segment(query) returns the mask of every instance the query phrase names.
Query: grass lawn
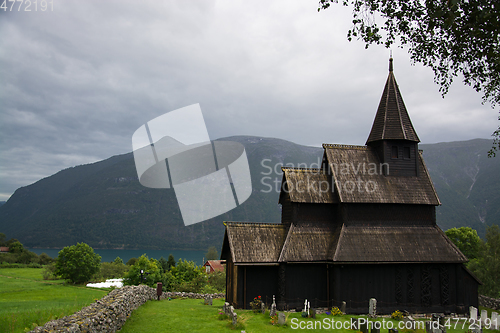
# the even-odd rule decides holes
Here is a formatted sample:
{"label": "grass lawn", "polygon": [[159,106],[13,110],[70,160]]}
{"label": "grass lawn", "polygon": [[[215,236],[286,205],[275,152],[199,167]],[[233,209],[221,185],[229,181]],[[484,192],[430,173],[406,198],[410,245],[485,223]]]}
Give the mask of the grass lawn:
{"label": "grass lawn", "polygon": [[[135,311],[127,321],[119,333],[166,332],[240,332],[244,329],[246,333],[259,332],[277,332],[303,330],[310,332],[317,332],[334,331],[338,333],[352,333],[357,331],[335,328],[336,321],[350,322],[352,318],[358,319],[360,317],[346,315],[339,317],[328,316],[323,314],[318,315],[316,319],[308,318],[302,318],[300,313],[287,313],[287,326],[271,326],[269,314],[255,314],[249,310],[234,310],[238,315],[238,321],[243,324],[233,330],[230,321],[226,316],[219,316],[219,311],[222,307],[224,301],[220,299],[214,300],[213,306],[204,305],[202,300],[184,299],[172,299],[174,300],[150,301]],[[394,328],[398,328],[399,322],[385,318],[376,319],[387,323],[383,327],[387,327],[391,321]],[[447,333],[465,333],[467,329],[448,329]],[[415,333],[425,333],[425,329],[416,329]],[[398,332],[412,332],[412,331],[404,329]],[[483,330],[483,332],[498,332],[500,331]],[[387,329],[381,329],[382,333],[387,333]],[[219,317],[225,317],[221,321]]]}
{"label": "grass lawn", "polygon": [[50,320],[71,314],[99,299],[106,295],[108,291],[67,284],[62,280],[43,280],[42,275],[43,269],[35,268],[0,268],[0,332],[25,332],[25,328],[33,329],[33,324],[41,325]]}

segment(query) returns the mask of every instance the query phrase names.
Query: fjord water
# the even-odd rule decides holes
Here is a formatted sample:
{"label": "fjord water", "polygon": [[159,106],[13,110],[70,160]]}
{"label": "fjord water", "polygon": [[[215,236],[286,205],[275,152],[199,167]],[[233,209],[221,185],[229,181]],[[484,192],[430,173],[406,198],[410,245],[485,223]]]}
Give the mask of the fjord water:
{"label": "fjord water", "polygon": [[[109,262],[114,261],[116,257],[120,257],[125,264],[130,258],[137,258],[144,254],[145,254],[150,258],[159,259],[163,256],[166,260],[171,253],[174,257],[176,262],[180,259],[184,259],[190,261],[194,261],[198,265],[202,265],[206,251],[173,250],[131,250],[125,249],[121,250],[117,249],[94,249],[94,252],[98,253],[101,257],[101,262]],[[27,248],[28,250],[38,254],[45,253],[51,257],[56,258],[60,249]]]}

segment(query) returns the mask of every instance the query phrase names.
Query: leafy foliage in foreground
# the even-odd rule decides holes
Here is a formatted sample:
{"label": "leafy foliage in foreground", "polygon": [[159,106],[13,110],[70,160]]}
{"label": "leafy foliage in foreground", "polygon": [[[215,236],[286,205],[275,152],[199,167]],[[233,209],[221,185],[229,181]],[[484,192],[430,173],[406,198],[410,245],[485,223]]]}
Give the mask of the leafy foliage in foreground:
{"label": "leafy foliage in foreground", "polygon": [[458,229],[454,228],[447,230],[446,234],[463,253],[471,259],[467,266],[479,279],[483,284],[479,286],[478,290],[480,294],[496,298],[500,298],[500,285],[498,282],[498,276],[500,276],[500,229],[496,224],[487,228],[486,237],[486,242],[483,242],[478,236],[474,229],[462,227]]}
{"label": "leafy foliage in foreground", "polygon": [[468,267],[480,280],[484,284],[479,286],[479,292],[480,294],[496,298],[500,298],[500,285],[498,277],[500,276],[500,228],[496,225],[488,227],[486,235],[486,242],[482,247],[480,253],[476,259],[471,260]]}

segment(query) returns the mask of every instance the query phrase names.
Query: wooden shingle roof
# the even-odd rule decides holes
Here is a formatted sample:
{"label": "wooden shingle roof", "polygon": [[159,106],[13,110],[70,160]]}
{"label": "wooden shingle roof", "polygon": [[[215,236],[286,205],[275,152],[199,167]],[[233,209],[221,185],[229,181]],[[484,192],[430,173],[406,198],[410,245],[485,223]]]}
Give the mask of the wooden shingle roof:
{"label": "wooden shingle roof", "polygon": [[419,171],[419,176],[405,177],[395,177],[385,176],[382,171],[382,165],[374,148],[366,146],[348,146],[323,144],[329,166],[335,185],[335,190],[341,202],[346,203],[389,203],[414,204],[441,205],[421,154],[418,155]]}
{"label": "wooden shingle roof", "polygon": [[329,223],[322,222],[293,224],[288,229],[282,224],[226,222],[225,249],[223,249],[223,258],[225,253],[230,253],[235,264],[257,264],[270,265],[282,262],[294,263],[305,262],[356,263],[460,263],[467,262],[467,258],[459,250],[437,226],[393,226],[389,227],[359,226],[335,226]]}
{"label": "wooden shingle roof", "polygon": [[412,124],[405,106],[393,72],[392,57],[389,66],[389,73],[371,131],[367,140],[366,144],[376,141],[385,139],[398,140],[407,140],[416,142],[420,141]]}
{"label": "wooden shingle roof", "polygon": [[279,262],[327,262],[333,255],[333,251],[336,246],[340,229],[334,227],[331,223],[319,222],[315,223],[309,222],[310,223],[292,224],[289,230],[279,258]]}
{"label": "wooden shingle roof", "polygon": [[431,263],[460,263],[467,262],[467,259],[460,251],[437,226],[391,227],[379,227],[343,226],[342,228],[333,259],[334,262],[353,263],[359,262],[368,263],[418,263],[422,262]]}
{"label": "wooden shingle roof", "polygon": [[[225,222],[226,228],[224,243],[221,255],[221,259],[228,260],[226,252],[229,252],[234,263],[254,263],[258,264],[273,263],[277,263],[286,235],[286,229],[283,224],[271,223],[254,223],[232,222]],[[225,248],[227,246],[230,248]]]}
{"label": "wooden shingle roof", "polygon": [[[281,191],[288,191],[291,202],[310,203],[335,203],[339,201],[334,196],[332,192],[332,187],[331,178],[324,174],[322,170],[318,169],[311,169],[282,167],[283,175],[283,183],[287,187]],[[281,202],[281,195],[280,197],[280,204]]]}

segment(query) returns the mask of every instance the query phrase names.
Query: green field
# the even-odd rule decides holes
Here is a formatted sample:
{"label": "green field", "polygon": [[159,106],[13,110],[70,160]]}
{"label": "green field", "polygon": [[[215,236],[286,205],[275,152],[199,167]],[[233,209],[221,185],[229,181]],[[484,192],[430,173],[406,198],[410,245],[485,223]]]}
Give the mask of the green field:
{"label": "green field", "polygon": [[41,278],[43,269],[31,268],[0,268],[0,332],[25,332],[25,328],[31,329],[35,325],[40,325],[50,320],[71,314],[88,305],[106,295],[108,291],[67,284],[62,280],[54,280],[46,281]]}
{"label": "green field", "polygon": [[[230,321],[225,315],[218,315],[224,302],[221,298],[214,301],[213,306],[204,305],[201,300],[187,299],[172,299],[174,300],[150,301],[133,312],[131,316],[120,331],[120,333],[165,332],[238,332],[243,330],[247,333],[295,331],[320,332],[329,331],[339,333],[352,333],[357,331],[346,329],[352,318],[356,320],[362,318],[371,322],[374,321],[365,317],[345,315],[338,317],[319,313],[315,319],[309,318],[302,318],[300,313],[287,313],[287,324],[283,326],[272,325],[268,312],[264,314],[255,314],[249,310],[234,310],[238,314],[239,326],[233,329]],[[385,323],[380,332],[386,333],[390,327],[398,328],[400,321],[392,320],[388,318],[376,318],[376,322]],[[426,333],[422,323],[422,328],[414,330],[406,329],[398,329],[402,333]],[[447,333],[466,333],[468,329],[448,329]],[[500,331],[483,330],[484,333]],[[340,326],[336,327],[338,321]],[[452,327],[455,322],[451,322]]]}
{"label": "green field", "polygon": [[[287,326],[272,325],[268,314],[255,314],[251,311],[237,309],[239,325],[234,330],[227,316],[219,314],[224,301],[216,298],[212,306],[204,305],[202,300],[190,299],[172,299],[174,300],[150,301],[134,311],[123,327],[120,333],[165,332],[240,332],[244,329],[246,333],[257,332],[271,332],[303,330],[314,332],[336,331],[336,333],[352,333],[356,331],[334,328],[335,322],[342,321],[350,321],[350,317],[359,318],[354,316],[345,315],[341,317],[318,315],[316,319],[302,318],[299,313],[287,313]],[[107,294],[108,290],[101,290],[68,284],[61,280],[43,281],[42,276],[42,269],[30,268],[2,268],[0,272],[0,332],[23,332],[37,325],[41,325],[50,320],[70,315]],[[465,333],[467,329],[450,329],[447,333]],[[411,330],[398,330],[402,333],[409,333]],[[424,333],[426,330],[416,330],[416,333]],[[395,329],[399,322],[392,321]],[[484,333],[500,331],[483,330]],[[389,319],[378,318],[387,322]],[[380,333],[387,333],[383,328]],[[321,321],[322,329],[318,328]]]}

